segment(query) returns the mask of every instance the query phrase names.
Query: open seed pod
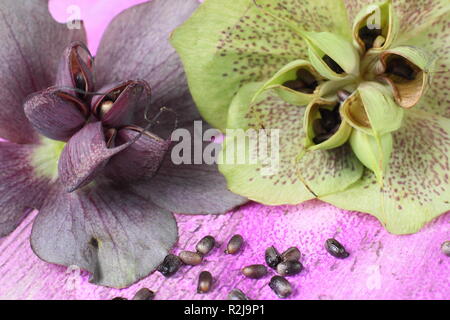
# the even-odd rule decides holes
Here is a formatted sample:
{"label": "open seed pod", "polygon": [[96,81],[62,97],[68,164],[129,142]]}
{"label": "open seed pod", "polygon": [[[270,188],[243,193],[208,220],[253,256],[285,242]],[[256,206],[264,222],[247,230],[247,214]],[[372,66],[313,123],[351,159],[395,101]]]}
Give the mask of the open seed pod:
{"label": "open seed pod", "polygon": [[307,43],[308,45],[309,58],[315,70],[324,77],[331,80],[340,80],[350,75],[357,76],[359,73],[359,62],[360,58],[358,52],[349,41],[342,37],[328,32],[302,32],[300,33]]}
{"label": "open seed pod", "polygon": [[106,94],[97,96],[92,100],[91,107],[92,112],[106,127],[121,127],[132,124],[136,113],[143,108],[150,98],[151,92],[149,85],[144,81],[127,81],[110,85],[99,90]]}
{"label": "open seed pod", "polygon": [[342,121],[339,110],[340,108],[340,103],[336,101],[330,101],[322,99],[317,99],[310,103],[306,109],[304,121],[305,121],[306,136],[305,147],[309,150],[324,150],[338,147],[344,144],[348,139],[352,130],[351,126],[346,121]]}
{"label": "open seed pod", "polygon": [[[84,43],[76,41],[71,43],[71,44],[64,52],[63,57],[59,65],[56,82],[56,86],[75,88],[87,92],[94,90],[94,82],[92,70],[94,58],[92,56],[90,52]],[[70,93],[79,98],[84,99],[90,97],[82,93],[66,90]]]}
{"label": "open seed pod", "polygon": [[350,144],[353,151],[357,157],[364,165],[366,167],[373,171],[379,183],[382,184],[383,180],[383,174],[387,167],[390,160],[393,147],[393,141],[392,134],[388,133],[382,136],[378,139],[360,130],[353,130],[350,139]]}
{"label": "open seed pod", "polygon": [[296,60],[286,65],[280,70],[258,90],[252,100],[253,103],[260,95],[263,91],[267,90],[274,89],[281,98],[290,104],[302,106],[308,104],[313,99],[316,88],[325,80],[313,67],[308,61],[302,60]]}
{"label": "open seed pod", "polygon": [[394,94],[394,98],[399,105],[404,108],[410,108],[416,105],[427,89],[435,59],[418,48],[403,46],[380,53],[380,62],[377,64],[375,72],[380,75],[379,77],[388,83],[392,87]]}
{"label": "open seed pod", "polygon": [[390,0],[389,0],[381,4],[368,6],[359,13],[355,19],[355,22],[353,26],[353,38],[354,44],[362,54],[369,50],[380,51],[390,47],[398,34],[399,26],[399,22],[392,4]]}
{"label": "open seed pod", "polygon": [[389,89],[377,82],[363,82],[353,94],[344,101],[340,109],[341,117],[353,127],[361,131],[378,139],[385,134],[399,129],[402,123],[404,110],[395,103]]}

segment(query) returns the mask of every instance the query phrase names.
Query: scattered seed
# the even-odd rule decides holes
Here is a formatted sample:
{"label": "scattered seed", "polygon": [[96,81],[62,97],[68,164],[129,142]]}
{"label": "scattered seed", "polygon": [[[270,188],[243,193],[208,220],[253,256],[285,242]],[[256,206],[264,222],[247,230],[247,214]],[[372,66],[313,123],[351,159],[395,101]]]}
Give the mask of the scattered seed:
{"label": "scattered seed", "polygon": [[269,247],[265,250],[265,260],[268,266],[272,268],[276,268],[277,264],[281,262],[281,257],[279,253],[275,247],[273,246]]}
{"label": "scattered seed", "polygon": [[197,291],[197,293],[206,293],[210,291],[212,284],[213,279],[211,273],[207,271],[202,271],[199,276]]}
{"label": "scattered seed", "polygon": [[325,247],[328,252],[333,256],[339,258],[347,258],[349,255],[344,246],[336,240],[334,239],[328,239],[327,241],[326,239]]}
{"label": "scattered seed", "polygon": [[446,241],[442,243],[441,248],[442,251],[445,255],[450,256],[450,241]]}
{"label": "scattered seed", "polygon": [[237,234],[238,235],[234,235],[230,240],[227,245],[227,249],[226,249],[225,253],[230,254],[235,254],[239,252],[243,244],[243,240],[242,236]]}
{"label": "scattered seed", "polygon": [[264,277],[267,273],[267,269],[264,265],[260,264],[255,264],[253,265],[247,266],[242,269],[241,271],[244,276],[249,277],[247,278],[258,279]]}
{"label": "scattered seed", "polygon": [[273,276],[270,281],[269,283],[269,287],[276,293],[278,297],[283,298],[285,298],[289,296],[292,292],[292,287],[288,280],[281,276]]}
{"label": "scattered seed", "polygon": [[197,243],[196,247],[196,251],[204,255],[208,254],[213,248],[215,244],[215,238],[210,235],[204,237]]}
{"label": "scattered seed", "polygon": [[119,297],[115,297],[110,300],[129,300],[127,298],[118,296]]}
{"label": "scattered seed", "polygon": [[197,253],[199,252],[186,251],[182,251],[181,253],[180,251],[179,257],[184,264],[191,265],[197,265],[201,263],[203,259],[201,254]]}
{"label": "scattered seed", "polygon": [[336,61],[333,60],[330,56],[326,55],[321,59],[328,65],[328,67],[331,69],[336,73],[339,74],[341,74],[345,72],[339,65]]}
{"label": "scattered seed", "polygon": [[276,269],[278,274],[285,276],[295,275],[301,272],[303,268],[303,265],[298,261],[284,261],[278,264]]}
{"label": "scattered seed", "polygon": [[301,255],[301,254],[298,248],[296,247],[291,247],[281,254],[281,257],[282,261],[297,261],[300,259]]}
{"label": "scattered seed", "polygon": [[232,289],[228,295],[228,300],[251,300],[239,289]]}
{"label": "scattered seed", "polygon": [[147,288],[141,288],[141,289],[137,291],[132,300],[153,300],[155,295],[155,293]]}
{"label": "scattered seed", "polygon": [[163,262],[157,269],[163,276],[168,277],[172,276],[174,274],[178,271],[182,264],[182,262],[179,257],[176,256],[172,254],[168,254],[165,258]]}

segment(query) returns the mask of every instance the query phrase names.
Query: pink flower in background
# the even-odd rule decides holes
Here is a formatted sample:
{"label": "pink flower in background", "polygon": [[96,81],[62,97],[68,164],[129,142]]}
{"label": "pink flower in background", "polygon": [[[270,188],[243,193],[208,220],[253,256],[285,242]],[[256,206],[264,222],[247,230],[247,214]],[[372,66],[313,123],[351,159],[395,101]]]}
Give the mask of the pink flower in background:
{"label": "pink flower in background", "polygon": [[[450,269],[447,257],[440,252],[440,244],[450,238],[449,223],[449,214],[443,215],[415,235],[395,236],[386,232],[376,219],[367,215],[347,212],[317,201],[312,201],[302,205],[272,207],[250,204],[221,216],[190,216],[176,215],[180,236],[174,253],[184,249],[192,250],[199,239],[208,234],[215,236],[222,246],[212,252],[199,267],[183,267],[173,278],[166,279],[157,272],[125,290],[118,290],[95,286],[89,283],[87,274],[76,269],[57,266],[42,262],[32,252],[28,242],[35,213],[26,218],[14,232],[0,242],[0,298],[18,299],[109,299],[118,295],[130,297],[142,286],[156,291],[156,299],[225,299],[231,289],[240,288],[252,299],[276,299],[275,295],[267,285],[271,276],[258,280],[245,279],[239,272],[244,265],[255,263],[264,263],[264,249],[273,244],[281,251],[291,246],[298,246],[302,253],[301,261],[305,267],[302,273],[289,279],[295,289],[290,299],[449,299]],[[122,10],[141,1],[118,1],[102,0],[94,1],[58,0],[49,2],[51,11],[61,22],[69,15],[66,10],[68,6],[75,4],[81,8],[81,17],[85,22],[91,52],[95,53],[98,42],[109,21]],[[337,260],[328,254],[323,247],[325,240],[333,236],[344,244],[351,256],[344,260]],[[195,292],[198,273],[208,269],[217,280],[211,293],[202,295]],[[223,251],[228,239],[237,232],[245,238],[245,246],[241,254],[234,256],[224,256]]]}

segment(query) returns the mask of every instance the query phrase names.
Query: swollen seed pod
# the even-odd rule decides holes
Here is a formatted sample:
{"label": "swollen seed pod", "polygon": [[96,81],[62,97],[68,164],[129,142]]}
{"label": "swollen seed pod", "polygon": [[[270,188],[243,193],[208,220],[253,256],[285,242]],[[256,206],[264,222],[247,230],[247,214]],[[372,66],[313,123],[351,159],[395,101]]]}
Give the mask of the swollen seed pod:
{"label": "swollen seed pod", "polygon": [[215,238],[210,235],[204,237],[197,243],[196,247],[196,251],[201,254],[204,255],[208,254],[214,247],[215,243]]}
{"label": "swollen seed pod", "polygon": [[281,254],[281,257],[282,261],[297,261],[300,259],[301,255],[301,254],[298,248],[296,247],[291,247]]}
{"label": "swollen seed pod", "polygon": [[234,235],[230,240],[227,245],[227,248],[225,252],[227,254],[235,254],[239,252],[243,244],[243,240],[242,236],[237,234],[238,235]]}
{"label": "swollen seed pod", "polygon": [[213,279],[211,273],[207,271],[202,271],[199,275],[197,290],[197,293],[205,293],[209,292],[212,286]]}
{"label": "swollen seed pod", "polygon": [[137,291],[132,300],[153,300],[155,295],[155,293],[147,288],[141,288],[141,289]]}
{"label": "swollen seed pod", "polygon": [[186,251],[182,251],[181,253],[180,251],[179,257],[184,264],[191,265],[197,265],[201,263],[203,259],[201,254],[197,253],[198,252]]}
{"label": "swollen seed pod", "polygon": [[347,258],[349,255],[344,246],[336,240],[334,239],[328,239],[327,241],[326,239],[325,247],[328,252],[333,256],[337,258]]}
{"label": "swollen seed pod", "polygon": [[228,295],[228,300],[250,300],[241,290],[236,288],[236,289],[231,290],[229,294]]}
{"label": "swollen seed pod", "polygon": [[269,287],[276,293],[278,297],[283,298],[285,298],[289,296],[292,292],[292,287],[288,280],[281,276],[273,276],[270,281],[269,283]]}
{"label": "swollen seed pod", "polygon": [[168,277],[172,276],[174,274],[178,271],[182,264],[182,262],[179,257],[176,256],[172,254],[168,254],[165,258],[163,262],[157,269],[163,276]]}
{"label": "swollen seed pod", "polygon": [[278,274],[282,276],[286,276],[295,275],[301,272],[303,268],[303,265],[298,261],[284,261],[278,264],[276,269]]}
{"label": "swollen seed pod", "polygon": [[267,274],[267,268],[263,265],[259,264],[255,264],[253,265],[247,266],[242,269],[241,271],[243,275],[249,278],[255,279],[259,279],[263,277]]}
{"label": "swollen seed pod", "polygon": [[265,260],[268,266],[272,268],[276,268],[276,267],[281,261],[281,257],[279,253],[275,247],[273,245],[265,250]]}

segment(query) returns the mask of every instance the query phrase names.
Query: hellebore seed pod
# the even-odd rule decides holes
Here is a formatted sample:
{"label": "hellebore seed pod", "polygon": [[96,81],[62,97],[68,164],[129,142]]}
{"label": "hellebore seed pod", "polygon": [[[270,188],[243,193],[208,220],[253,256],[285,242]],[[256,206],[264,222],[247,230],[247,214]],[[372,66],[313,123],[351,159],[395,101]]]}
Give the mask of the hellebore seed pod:
{"label": "hellebore seed pod", "polygon": [[198,252],[187,251],[183,251],[179,253],[179,257],[184,264],[189,265],[197,265],[201,263],[203,259],[201,254],[197,253]]}
{"label": "hellebore seed pod", "polygon": [[197,293],[206,293],[210,291],[212,286],[213,278],[210,272],[206,271],[202,271],[199,275],[197,290]]}
{"label": "hellebore seed pod", "polygon": [[234,235],[230,240],[227,245],[227,249],[226,249],[225,253],[230,254],[235,254],[239,252],[243,244],[243,239],[241,235]]}
{"label": "hellebore seed pod", "polygon": [[228,295],[228,300],[250,300],[241,290],[236,288],[236,289],[231,290],[229,294]]}
{"label": "hellebore seed pod", "polygon": [[273,245],[265,250],[265,260],[268,266],[274,269],[275,269],[279,262],[280,263],[281,261],[281,257],[279,253],[275,247]]}
{"label": "hellebore seed pod", "polygon": [[278,274],[282,276],[286,276],[295,275],[301,272],[303,268],[303,265],[298,261],[284,261],[278,264],[276,269]]}
{"label": "hellebore seed pod", "polygon": [[182,264],[182,262],[179,257],[176,256],[172,254],[168,254],[165,258],[163,262],[157,269],[163,276],[168,277],[172,276],[174,274],[178,271]]}
{"label": "hellebore seed pod", "polygon": [[258,279],[264,277],[267,273],[267,268],[263,265],[259,264],[255,264],[253,265],[247,266],[242,269],[241,271],[243,275],[249,278],[256,279]]}
{"label": "hellebore seed pod", "polygon": [[328,252],[333,256],[337,258],[346,258],[350,255],[349,254],[346,250],[343,245],[336,240],[331,238],[331,239],[326,240],[325,247]]}
{"label": "hellebore seed pod", "polygon": [[197,243],[196,247],[196,251],[201,254],[204,255],[208,254],[214,247],[215,243],[215,238],[210,235],[204,237]]}
{"label": "hellebore seed pod", "polygon": [[137,291],[132,300],[153,300],[155,295],[155,293],[147,288],[141,288],[141,289]]}
{"label": "hellebore seed pod", "polygon": [[288,280],[281,276],[273,276],[270,281],[269,283],[269,287],[276,293],[278,297],[283,298],[285,298],[289,296],[292,292],[292,287]]}

